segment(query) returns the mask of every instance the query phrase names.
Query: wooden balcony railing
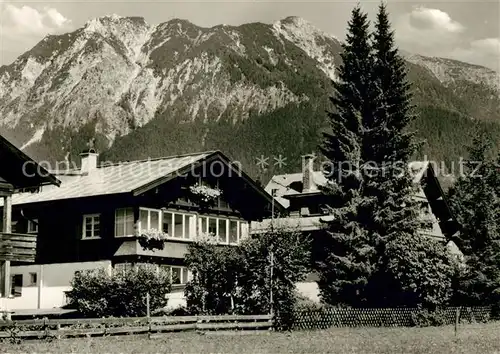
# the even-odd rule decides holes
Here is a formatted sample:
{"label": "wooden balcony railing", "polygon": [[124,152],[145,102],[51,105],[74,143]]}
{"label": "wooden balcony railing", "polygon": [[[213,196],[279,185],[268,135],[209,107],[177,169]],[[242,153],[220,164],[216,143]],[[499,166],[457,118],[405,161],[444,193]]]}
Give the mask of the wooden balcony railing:
{"label": "wooden balcony railing", "polygon": [[7,233],[0,232],[0,261],[34,262],[36,253],[36,244],[37,234],[29,234]]}

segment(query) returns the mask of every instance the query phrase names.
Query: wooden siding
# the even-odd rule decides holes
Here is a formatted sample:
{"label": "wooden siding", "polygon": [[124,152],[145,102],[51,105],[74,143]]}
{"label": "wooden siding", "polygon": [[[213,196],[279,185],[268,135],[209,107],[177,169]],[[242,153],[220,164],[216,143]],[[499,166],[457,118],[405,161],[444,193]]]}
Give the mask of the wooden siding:
{"label": "wooden siding", "polygon": [[[114,261],[116,257],[125,258],[133,261],[134,254],[114,256],[123,244],[130,241],[130,237],[115,237],[115,209],[130,207],[135,208],[135,223],[139,219],[139,207],[159,209],[165,208],[203,215],[209,215],[236,219],[249,222],[265,216],[270,207],[260,195],[256,195],[255,190],[249,186],[238,176],[228,177],[220,177],[219,187],[223,190],[222,198],[227,202],[206,210],[180,199],[188,186],[195,182],[194,178],[179,177],[136,196],[131,193],[126,193],[21,205],[14,206],[13,215],[14,220],[18,221],[16,231],[26,233],[29,219],[38,219],[38,229],[35,262],[39,264],[46,264],[76,262],[91,262],[103,260],[110,260]],[[93,239],[82,239],[83,227],[83,217],[87,214],[100,214],[100,237]],[[172,252],[158,257],[159,253],[144,254],[136,252],[135,257],[175,258],[183,257],[186,241],[179,241],[173,240],[168,242],[166,249]]]}
{"label": "wooden siding", "polygon": [[8,233],[0,232],[0,259],[8,261],[17,261],[32,262],[35,260],[36,248],[36,235],[31,235],[12,233]]}

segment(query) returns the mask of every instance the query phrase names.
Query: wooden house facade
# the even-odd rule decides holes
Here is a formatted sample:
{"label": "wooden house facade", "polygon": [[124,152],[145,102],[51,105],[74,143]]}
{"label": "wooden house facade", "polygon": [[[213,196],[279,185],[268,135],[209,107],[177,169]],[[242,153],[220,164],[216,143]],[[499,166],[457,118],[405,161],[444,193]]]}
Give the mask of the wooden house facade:
{"label": "wooden house facade", "polygon": [[25,232],[19,232],[13,228],[12,205],[12,200],[17,193],[37,193],[43,185],[51,185],[56,188],[60,185],[60,181],[32,159],[25,154],[6,139],[0,136],[0,176],[0,195],[2,206],[2,217],[0,221],[0,310],[6,310],[9,298],[15,294],[16,289],[14,285],[19,278],[11,272],[11,262],[21,261],[26,262],[33,262],[36,245],[36,238]]}
{"label": "wooden house facade", "polygon": [[[183,286],[191,276],[184,264],[184,259],[189,243],[197,239],[199,235],[212,234],[220,244],[235,245],[249,235],[249,222],[269,217],[271,209],[271,197],[241,170],[240,166],[217,151],[114,164],[98,165],[98,154],[91,150],[82,154],[81,169],[54,172],[62,182],[60,188],[44,187],[38,194],[24,193],[14,196],[12,200],[12,216],[16,232],[32,233],[37,235],[37,244],[35,264],[13,263],[12,274],[19,274],[22,291],[14,308],[49,308],[63,306],[66,302],[65,293],[75,272],[87,269],[105,268],[109,270],[130,267],[140,263],[153,263],[171,270],[174,289],[169,302],[172,307],[183,302]],[[149,250],[140,244],[140,235],[151,230],[162,231],[166,238],[163,249]],[[213,199],[211,205],[201,205],[192,190],[198,185],[221,192]]]}

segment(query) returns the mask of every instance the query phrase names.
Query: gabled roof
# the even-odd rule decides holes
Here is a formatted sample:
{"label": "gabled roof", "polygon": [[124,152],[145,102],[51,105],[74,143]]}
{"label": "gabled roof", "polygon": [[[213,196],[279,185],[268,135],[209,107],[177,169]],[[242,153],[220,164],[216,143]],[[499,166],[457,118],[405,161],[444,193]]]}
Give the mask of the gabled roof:
{"label": "gabled roof", "polygon": [[[318,188],[305,192],[301,192],[303,173],[292,173],[290,174],[274,175],[264,189],[271,194],[272,190],[276,190],[276,200],[287,209],[290,204],[289,200],[286,198],[293,196],[312,194],[319,192]],[[414,161],[409,164],[413,176],[413,180],[415,184],[421,183],[422,179],[426,174],[427,169],[429,165],[429,161]],[[321,171],[313,171],[312,175],[313,179],[313,185],[318,186],[323,186],[327,184],[327,179]],[[425,195],[418,195],[418,197],[425,197]]]}
{"label": "gabled roof", "polygon": [[30,189],[36,188],[43,185],[52,185],[59,186],[61,182],[53,175],[3,137],[0,134],[0,183],[7,183],[13,186],[15,190]]}
{"label": "gabled roof", "polygon": [[[18,205],[97,196],[130,193],[137,195],[156,187],[201,165],[214,159],[221,160],[234,170],[237,169],[226,156],[219,151],[209,151],[190,154],[121,163],[112,165],[101,165],[88,174],[83,174],[79,171],[69,171],[59,172],[58,176],[61,181],[61,187],[46,186],[38,193],[21,193],[13,196],[12,205]],[[263,188],[259,186],[243,171],[237,170],[238,174],[258,193],[271,204],[272,198]],[[0,206],[4,203],[0,199]]]}
{"label": "gabled roof", "polygon": [[[290,204],[289,200],[285,198],[287,196],[301,194],[302,182],[303,177],[302,173],[294,173],[288,174],[276,175],[272,177],[270,181],[264,189],[270,194],[272,193],[272,190],[276,190],[276,196],[275,200],[283,206],[283,207],[288,208]],[[324,175],[321,171],[314,171],[312,175],[314,184],[317,186],[325,185],[328,182]]]}
{"label": "gabled roof", "polygon": [[[450,237],[456,234],[459,229],[459,226],[448,205],[443,191],[437,178],[431,161],[414,161],[409,163],[409,167],[415,184],[421,186],[414,197],[417,199],[427,199],[434,213],[440,220],[440,226],[444,234]],[[293,197],[310,195],[311,191],[302,193],[301,189],[302,173],[293,173],[273,176],[265,188],[268,193],[275,189],[275,200],[285,208],[290,207],[290,202],[288,198]],[[314,183],[318,186],[326,185],[327,180],[321,171],[313,171],[312,175]]]}

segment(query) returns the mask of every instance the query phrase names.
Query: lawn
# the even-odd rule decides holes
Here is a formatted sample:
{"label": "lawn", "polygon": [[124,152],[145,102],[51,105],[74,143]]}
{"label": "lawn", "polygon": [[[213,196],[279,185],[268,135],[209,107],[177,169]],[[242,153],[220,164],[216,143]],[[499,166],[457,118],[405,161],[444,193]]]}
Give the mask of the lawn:
{"label": "lawn", "polygon": [[151,353],[316,353],[474,353],[488,354],[500,352],[500,323],[461,325],[455,338],[453,326],[434,328],[378,328],[356,329],[333,329],[321,331],[306,332],[251,334],[215,334],[205,335],[194,333],[173,333],[163,338],[149,339],[145,336],[119,336],[103,338],[73,339],[56,340],[52,342],[34,341],[26,341],[17,345],[6,343],[0,345],[0,353]]}

